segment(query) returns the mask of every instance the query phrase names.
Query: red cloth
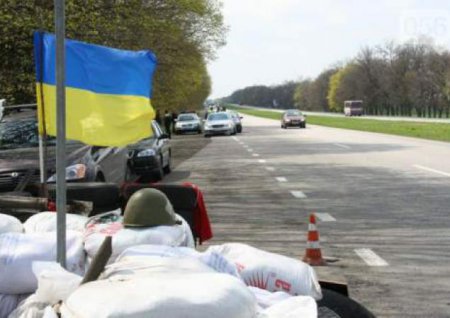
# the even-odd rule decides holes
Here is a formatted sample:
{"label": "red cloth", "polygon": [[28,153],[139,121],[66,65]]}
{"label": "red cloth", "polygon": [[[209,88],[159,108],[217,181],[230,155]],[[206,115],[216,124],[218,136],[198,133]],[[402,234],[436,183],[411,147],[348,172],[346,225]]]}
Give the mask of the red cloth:
{"label": "red cloth", "polygon": [[204,241],[211,239],[213,236],[211,226],[208,215],[202,192],[197,186],[188,182],[182,184],[187,187],[192,187],[196,193],[197,197],[197,204],[194,213],[194,230],[199,237],[199,242],[200,246]]}

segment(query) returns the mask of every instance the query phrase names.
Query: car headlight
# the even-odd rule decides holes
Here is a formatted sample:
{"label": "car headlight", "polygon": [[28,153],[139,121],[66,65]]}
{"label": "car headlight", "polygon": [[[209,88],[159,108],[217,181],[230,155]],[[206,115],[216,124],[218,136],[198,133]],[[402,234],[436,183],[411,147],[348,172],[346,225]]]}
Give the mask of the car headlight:
{"label": "car headlight", "polygon": [[285,119],[286,122],[290,122],[291,120],[287,118],[288,119]]}
{"label": "car headlight", "polygon": [[175,125],[176,128],[180,128],[181,127],[181,123],[177,122]]}
{"label": "car headlight", "polygon": [[210,125],[206,124],[204,126],[205,129],[209,129],[212,127]]}
{"label": "car headlight", "polygon": [[140,151],[137,155],[137,157],[148,157],[153,156],[157,153],[152,149],[147,149]]}
{"label": "car headlight", "polygon": [[[65,174],[65,178],[68,182],[69,181],[79,180],[84,178],[86,174],[86,165],[82,164],[76,164],[70,166],[66,168]],[[46,180],[49,182],[56,182],[56,173]]]}
{"label": "car headlight", "polygon": [[232,128],[233,126],[233,124],[231,123],[229,123],[226,125],[228,128]]}

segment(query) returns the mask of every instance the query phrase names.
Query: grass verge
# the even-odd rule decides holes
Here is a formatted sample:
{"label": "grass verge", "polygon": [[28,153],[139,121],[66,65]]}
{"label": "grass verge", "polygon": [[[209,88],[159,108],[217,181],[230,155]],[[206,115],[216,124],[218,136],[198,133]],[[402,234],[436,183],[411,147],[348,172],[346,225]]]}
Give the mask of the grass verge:
{"label": "grass verge", "polygon": [[[315,116],[307,116],[307,123],[317,125],[339,128],[388,134],[434,140],[450,142],[450,124],[440,123],[407,122],[401,121],[387,121],[358,118]],[[281,113],[268,110],[263,110],[243,108],[235,106],[228,106],[228,108],[237,110],[242,113],[270,119],[281,120]]]}

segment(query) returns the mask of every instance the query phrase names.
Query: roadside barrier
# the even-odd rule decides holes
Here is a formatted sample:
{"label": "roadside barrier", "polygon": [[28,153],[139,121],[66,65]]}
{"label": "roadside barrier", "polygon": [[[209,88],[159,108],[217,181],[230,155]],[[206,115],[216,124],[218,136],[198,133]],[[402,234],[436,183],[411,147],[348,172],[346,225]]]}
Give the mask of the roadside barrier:
{"label": "roadside barrier", "polygon": [[308,231],[307,240],[307,245],[304,257],[303,256],[303,261],[307,263],[312,266],[322,266],[327,265],[325,260],[322,257],[319,240],[319,233],[317,229],[316,220],[315,214],[310,214],[309,219]]}

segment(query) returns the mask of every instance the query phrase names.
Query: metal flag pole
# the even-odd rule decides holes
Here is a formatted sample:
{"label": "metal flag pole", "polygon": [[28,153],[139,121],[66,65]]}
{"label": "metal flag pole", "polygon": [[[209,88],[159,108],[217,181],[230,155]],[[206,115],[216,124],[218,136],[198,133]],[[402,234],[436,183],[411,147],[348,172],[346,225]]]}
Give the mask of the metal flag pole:
{"label": "metal flag pole", "polygon": [[54,0],[55,29],[56,39],[56,91],[57,113],[57,133],[56,156],[56,197],[57,219],[57,260],[62,267],[66,268],[66,185],[65,174],[66,162],[65,153],[66,133],[65,110],[65,20],[65,0]]}

